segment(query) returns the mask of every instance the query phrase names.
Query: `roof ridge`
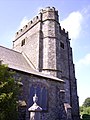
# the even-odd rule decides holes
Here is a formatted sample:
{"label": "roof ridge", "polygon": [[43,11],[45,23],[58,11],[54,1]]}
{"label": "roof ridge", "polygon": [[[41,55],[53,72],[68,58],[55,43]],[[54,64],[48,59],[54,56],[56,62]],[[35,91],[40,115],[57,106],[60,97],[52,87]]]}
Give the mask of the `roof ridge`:
{"label": "roof ridge", "polygon": [[4,48],[17,53],[22,54],[21,52],[14,50],[10,48],[5,47],[0,45],[0,47]]}

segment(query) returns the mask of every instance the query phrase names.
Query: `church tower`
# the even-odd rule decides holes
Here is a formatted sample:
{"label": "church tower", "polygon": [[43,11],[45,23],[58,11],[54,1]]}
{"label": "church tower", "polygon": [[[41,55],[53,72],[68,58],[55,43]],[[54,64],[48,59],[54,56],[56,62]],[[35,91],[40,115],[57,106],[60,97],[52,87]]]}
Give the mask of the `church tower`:
{"label": "church tower", "polygon": [[[64,80],[65,82],[64,88],[65,90],[65,99],[64,101],[67,114],[71,115],[70,116],[70,120],[79,120],[79,109],[77,91],[77,85],[75,75],[75,70],[73,62],[72,49],[70,46],[70,40],[68,36],[68,32],[65,31],[65,29],[61,29],[61,27],[59,21],[58,11],[53,7],[52,8],[48,7],[46,8],[41,10],[39,14],[32,20],[26,25],[16,33],[15,39],[13,42],[13,49],[17,51],[21,52],[31,65],[32,65],[33,69],[37,70],[38,72],[42,72],[46,74],[49,74],[53,76]],[[69,109],[69,113],[67,112]]]}

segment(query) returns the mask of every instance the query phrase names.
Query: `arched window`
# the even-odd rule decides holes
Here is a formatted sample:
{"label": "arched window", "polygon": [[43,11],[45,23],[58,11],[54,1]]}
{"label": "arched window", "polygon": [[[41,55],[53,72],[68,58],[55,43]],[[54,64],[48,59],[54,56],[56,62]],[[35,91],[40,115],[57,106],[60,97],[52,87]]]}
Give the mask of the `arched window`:
{"label": "arched window", "polygon": [[35,93],[35,89],[34,86],[31,86],[30,91],[29,101],[29,105],[32,106],[33,102],[33,97]]}
{"label": "arched window", "polygon": [[36,94],[38,98],[37,104],[40,105],[41,105],[41,90],[40,86],[37,86],[36,89]]}
{"label": "arched window", "polygon": [[42,100],[41,105],[43,109],[43,110],[47,110],[47,89],[44,87],[42,90]]}
{"label": "arched window", "polygon": [[42,107],[42,110],[46,111],[47,109],[47,88],[46,87],[42,87],[38,85],[39,86],[33,86],[33,84],[30,88],[29,102],[29,106],[32,106],[33,104],[33,97],[36,92],[37,98],[38,96],[38,100],[37,104],[41,107]]}

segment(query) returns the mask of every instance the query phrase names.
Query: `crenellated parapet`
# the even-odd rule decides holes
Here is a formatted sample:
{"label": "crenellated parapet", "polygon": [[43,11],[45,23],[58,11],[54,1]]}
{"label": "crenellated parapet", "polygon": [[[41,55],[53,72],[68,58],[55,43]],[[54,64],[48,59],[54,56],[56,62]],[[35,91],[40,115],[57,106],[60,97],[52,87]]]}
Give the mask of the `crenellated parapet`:
{"label": "crenellated parapet", "polygon": [[15,36],[15,40],[13,41],[17,40],[17,39],[28,31],[39,22],[41,21],[41,14],[39,13],[38,15],[34,17],[31,21],[27,22],[29,23],[27,24],[21,29],[17,32],[16,32]]}
{"label": "crenellated parapet", "polygon": [[59,22],[58,15],[58,11],[53,7],[46,7],[45,9],[41,9],[40,11],[42,14],[42,19],[43,21],[50,20],[54,21]]}
{"label": "crenellated parapet", "polygon": [[60,31],[61,35],[62,35],[68,38],[68,31],[66,31],[63,27],[62,29],[60,25]]}
{"label": "crenellated parapet", "polygon": [[48,12],[46,11],[55,12],[58,16],[58,11],[54,8],[56,7],[47,7],[45,8],[40,10],[41,13]]}
{"label": "crenellated parapet", "polygon": [[[47,7],[45,8],[40,10],[39,14],[36,16],[23,27],[23,28],[16,32],[15,36],[15,40],[14,41],[16,40],[28,31],[33,27],[39,22],[44,22],[42,21],[51,19],[56,20],[54,21],[59,22],[58,19],[58,11],[53,7]],[[66,37],[68,37],[68,33],[69,32],[65,31],[64,27],[63,30],[60,25],[60,33]],[[44,13],[48,13],[48,15],[46,14]]]}
{"label": "crenellated parapet", "polygon": [[[43,21],[47,19],[52,19],[58,21],[58,11],[53,7],[46,7],[45,9],[41,9],[38,15],[34,17],[31,21],[28,22],[28,24],[26,24],[23,28],[16,32],[15,36],[15,40],[14,41],[16,40],[28,31],[38,23],[38,22]],[[43,14],[45,13],[48,13],[48,15]],[[53,13],[53,14],[52,15],[52,13]]]}

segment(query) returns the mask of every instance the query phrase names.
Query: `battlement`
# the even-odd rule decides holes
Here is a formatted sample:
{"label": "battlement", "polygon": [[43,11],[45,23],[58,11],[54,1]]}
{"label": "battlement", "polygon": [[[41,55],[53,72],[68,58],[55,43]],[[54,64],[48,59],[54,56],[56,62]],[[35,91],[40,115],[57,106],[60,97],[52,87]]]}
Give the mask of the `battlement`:
{"label": "battlement", "polygon": [[62,29],[60,25],[60,33],[66,37],[68,37],[68,31],[66,31],[63,27]]}
{"label": "battlement", "polygon": [[45,8],[40,10],[41,14],[42,13],[49,11],[56,12],[54,13],[58,14],[58,11],[54,8],[56,7],[47,7]]}
{"label": "battlement", "polygon": [[48,12],[55,12],[56,15],[58,15],[58,11],[53,7],[47,7],[45,8],[40,10],[39,14],[32,19],[32,20],[27,23],[29,24],[27,24],[21,29],[17,32],[16,32],[15,36],[15,40],[14,41],[18,39],[18,38],[24,34],[34,26],[43,19],[41,18],[43,13]]}
{"label": "battlement", "polygon": [[21,29],[17,32],[16,32],[15,36],[15,40],[14,41],[19,37],[25,33],[35,25],[40,21],[41,21],[41,14],[40,13],[36,16],[35,16],[32,20],[27,23],[29,24],[27,24]]}

